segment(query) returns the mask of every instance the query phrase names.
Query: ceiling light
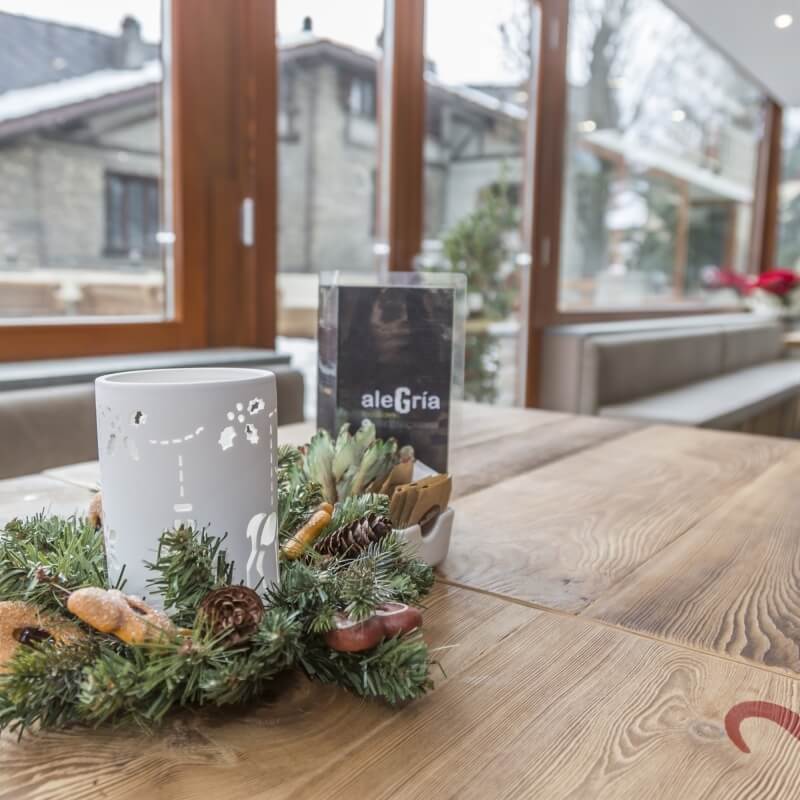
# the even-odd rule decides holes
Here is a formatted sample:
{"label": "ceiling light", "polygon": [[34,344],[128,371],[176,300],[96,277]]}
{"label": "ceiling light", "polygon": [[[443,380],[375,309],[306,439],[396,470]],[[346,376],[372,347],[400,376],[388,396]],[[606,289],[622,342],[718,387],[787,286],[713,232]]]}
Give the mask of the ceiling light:
{"label": "ceiling light", "polygon": [[683,122],[686,118],[686,112],[682,109],[674,109],[671,113],[671,118],[673,122]]}
{"label": "ceiling light", "polygon": [[793,24],[793,18],[791,14],[785,13],[779,15],[775,17],[774,22],[775,27],[779,29],[785,29],[789,27]]}
{"label": "ceiling light", "polygon": [[590,119],[579,122],[577,126],[578,131],[582,133],[589,133],[594,132],[597,128],[597,123],[593,120]]}

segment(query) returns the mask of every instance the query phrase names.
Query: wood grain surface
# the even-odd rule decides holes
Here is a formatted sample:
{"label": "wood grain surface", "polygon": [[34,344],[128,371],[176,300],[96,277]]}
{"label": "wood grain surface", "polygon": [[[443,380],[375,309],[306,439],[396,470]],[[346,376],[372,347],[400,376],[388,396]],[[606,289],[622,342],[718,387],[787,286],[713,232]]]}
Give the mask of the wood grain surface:
{"label": "wood grain surface", "polygon": [[[473,403],[464,403],[458,425],[457,447],[454,458],[459,470],[455,483],[456,494],[463,494],[564,455],[629,431],[635,427],[632,423],[575,417],[565,414],[516,408],[498,410],[492,407]],[[49,469],[42,474],[48,478],[96,491],[100,484],[99,462],[91,461]],[[303,422],[278,427],[278,444],[306,444],[315,432],[314,422]],[[6,482],[8,495],[13,499],[17,484]]]}
{"label": "wood grain surface", "polygon": [[[641,425],[634,422],[518,408],[501,408],[473,403],[462,403],[454,421],[451,471],[454,479],[453,497],[460,497],[563,457],[639,429]],[[279,428],[279,444],[303,444],[314,434],[314,424],[306,422]]]}
{"label": "wood grain surface", "polygon": [[[578,453],[455,501],[456,521],[449,555],[440,570],[444,580],[565,611],[578,612],[760,475],[776,460],[799,447],[788,440],[656,425]],[[536,447],[536,437],[530,436],[530,447]]]}
{"label": "wood grain surface", "polygon": [[47,470],[42,473],[44,476],[85,488],[91,491],[98,491],[100,484],[100,477],[99,462],[95,461],[88,461],[51,469]]}
{"label": "wood grain surface", "polygon": [[795,445],[792,451],[718,507],[711,514],[587,607],[584,614],[686,645],[779,668],[795,674],[800,673],[800,497],[796,489],[800,466],[800,446]]}
{"label": "wood grain surface", "polygon": [[724,798],[728,800],[793,797],[800,791],[800,743],[769,720],[744,721],[741,730],[752,753],[742,754],[725,735],[723,720],[732,704],[756,698],[800,709],[800,681],[644,638],[591,621],[533,609],[475,592],[439,586],[426,613],[426,632],[447,673],[428,697],[394,712],[379,704],[362,702],[332,687],[320,687],[295,674],[276,685],[276,696],[250,711],[232,710],[217,715],[185,714],[172,718],[160,734],[148,738],[127,730],[74,731],[29,737],[20,742],[7,736],[0,739],[0,799],[5,800],[73,800],[108,799],[186,800],[204,798],[482,798]]}
{"label": "wood grain surface", "polygon": [[43,475],[33,475],[0,481],[0,527],[15,517],[32,516],[43,511],[48,513],[68,515],[86,509],[91,498],[91,492],[86,488],[54,479]]}
{"label": "wood grain surface", "polygon": [[[786,709],[784,723],[800,710],[800,543],[800,497],[793,489],[800,466],[800,444],[788,440],[661,426],[642,428],[619,422],[539,412],[468,407],[453,466],[459,491],[454,541],[425,615],[425,632],[444,670],[430,696],[397,711],[309,682],[297,672],[277,680],[274,694],[252,710],[175,714],[158,735],[146,737],[128,729],[75,730],[25,738],[0,737],[0,800],[267,798],[681,798],[795,798],[800,796],[800,741],[770,719],[745,719],[740,728],[750,754],[736,748],[723,728],[726,714],[734,705],[756,701]],[[99,472],[92,462],[0,483],[0,519],[48,508],[60,514],[85,507]],[[314,427],[307,423],[279,429],[281,442],[306,442]]]}
{"label": "wood grain surface", "polygon": [[493,435],[482,437],[468,436],[453,449],[453,497],[462,497],[585,449],[622,436],[642,427],[636,423],[620,420],[609,420],[586,416],[561,416],[555,419],[543,418],[537,415],[529,428],[510,431],[498,431]]}

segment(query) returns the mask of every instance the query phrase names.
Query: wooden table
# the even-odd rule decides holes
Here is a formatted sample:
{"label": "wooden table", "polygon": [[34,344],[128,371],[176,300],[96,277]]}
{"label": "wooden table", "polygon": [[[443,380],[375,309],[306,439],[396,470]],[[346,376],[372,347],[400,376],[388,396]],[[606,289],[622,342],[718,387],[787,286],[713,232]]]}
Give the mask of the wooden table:
{"label": "wooden table", "polygon": [[[430,695],[395,712],[290,674],[257,709],[174,715],[159,734],[148,739],[128,730],[73,731],[0,741],[0,800],[7,798],[356,798],[554,798],[792,798],[800,796],[800,742],[769,719],[747,719],[740,728],[751,753],[743,753],[728,739],[723,722],[730,707],[745,701],[766,701],[800,713],[800,497],[794,488],[800,468],[800,444],[791,441],[661,426],[645,426],[542,412],[469,407],[454,466],[458,490],[456,534],[425,614],[425,633],[444,669]],[[0,484],[0,520],[17,509],[32,510],[50,501],[58,512],[85,504],[97,475],[96,465],[86,464]],[[311,427],[294,425],[281,431],[283,441],[305,439]]]}

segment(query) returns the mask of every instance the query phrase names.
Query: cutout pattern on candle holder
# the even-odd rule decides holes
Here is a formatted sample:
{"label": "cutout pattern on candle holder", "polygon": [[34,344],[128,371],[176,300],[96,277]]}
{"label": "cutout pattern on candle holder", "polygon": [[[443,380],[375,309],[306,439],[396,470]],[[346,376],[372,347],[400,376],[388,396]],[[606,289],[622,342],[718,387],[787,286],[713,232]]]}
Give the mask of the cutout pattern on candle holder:
{"label": "cutout pattern on candle holder", "polygon": [[[258,429],[252,422],[246,422],[245,403],[237,402],[234,410],[228,411],[226,415],[227,422],[233,423],[222,429],[218,441],[223,452],[235,446],[235,440],[239,434],[237,427],[244,424],[243,431],[245,440],[253,445],[257,445],[260,439]],[[255,416],[261,413],[266,407],[265,401],[261,398],[253,398],[246,405],[247,416]],[[268,415],[271,420],[274,411]],[[272,432],[270,422],[270,433]]]}
{"label": "cutout pattern on candle holder", "polygon": [[[111,406],[101,397],[98,403],[98,437],[102,460],[127,476],[129,491],[138,495],[148,481],[139,470],[146,470],[148,476],[158,476],[158,489],[148,490],[147,499],[141,498],[151,509],[148,515],[160,519],[156,528],[207,527],[214,536],[228,535],[229,550],[234,550],[237,578],[253,586],[277,578],[277,522],[272,489],[275,479],[275,423],[277,416],[274,397],[266,403],[266,396],[254,393],[248,397],[232,398],[217,405],[199,405],[194,412],[191,403],[166,404],[132,399],[130,405]],[[126,524],[119,524],[118,532],[111,529],[114,520],[107,520],[105,532],[112,575],[118,575],[124,563],[134,593],[147,595],[147,587],[140,585],[140,563],[154,556],[143,540],[136,546]],[[222,498],[227,497],[226,481],[237,486],[250,484],[260,468],[265,479],[257,500],[244,508],[233,506],[229,514]],[[141,547],[142,556],[130,556]],[[216,464],[215,452],[223,460]]]}

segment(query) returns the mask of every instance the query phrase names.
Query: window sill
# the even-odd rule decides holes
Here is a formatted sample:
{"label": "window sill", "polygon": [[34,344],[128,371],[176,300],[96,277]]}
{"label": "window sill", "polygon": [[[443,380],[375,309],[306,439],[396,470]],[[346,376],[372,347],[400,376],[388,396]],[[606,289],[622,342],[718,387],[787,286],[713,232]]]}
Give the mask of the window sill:
{"label": "window sill", "polygon": [[224,367],[228,366],[261,368],[267,366],[288,365],[291,360],[290,355],[278,353],[272,350],[255,348],[220,348],[195,350],[145,353],[94,357],[85,357],[16,362],[0,364],[0,391],[7,391],[59,385],[89,383],[101,375],[113,372],[136,370],[188,367]]}

